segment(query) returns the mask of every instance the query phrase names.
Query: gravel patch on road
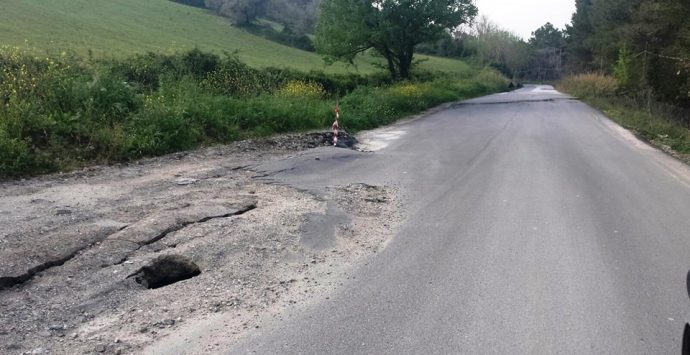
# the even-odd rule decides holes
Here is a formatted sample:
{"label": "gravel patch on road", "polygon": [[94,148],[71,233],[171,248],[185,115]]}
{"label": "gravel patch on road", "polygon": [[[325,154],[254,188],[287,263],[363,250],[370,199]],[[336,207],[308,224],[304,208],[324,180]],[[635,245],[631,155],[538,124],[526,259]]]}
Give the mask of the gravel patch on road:
{"label": "gravel patch on road", "polygon": [[[385,246],[400,218],[396,189],[358,184],[329,187],[327,194],[320,196],[255,179],[254,166],[328,143],[323,134],[289,135],[149,159],[126,165],[87,168],[78,172],[0,183],[0,344],[0,353],[12,354],[35,353],[127,353],[143,351],[145,346],[184,343],[193,352],[203,353],[219,346],[218,333],[231,342],[260,325],[263,317],[279,317],[281,310],[325,299],[329,293],[336,291],[348,272]],[[327,244],[317,238],[329,238]],[[328,221],[324,229],[320,221]]]}

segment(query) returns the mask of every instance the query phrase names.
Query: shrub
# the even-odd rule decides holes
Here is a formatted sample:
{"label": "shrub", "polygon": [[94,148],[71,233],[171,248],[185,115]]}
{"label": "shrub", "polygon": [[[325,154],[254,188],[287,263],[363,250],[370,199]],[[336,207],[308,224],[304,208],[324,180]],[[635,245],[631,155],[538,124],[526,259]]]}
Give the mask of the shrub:
{"label": "shrub", "polygon": [[146,98],[143,110],[134,115],[126,127],[126,134],[124,138],[121,157],[125,159],[151,155],[158,155],[193,148],[201,141],[201,133],[196,125],[175,102],[161,95],[157,95]]}
{"label": "shrub", "polygon": [[579,74],[567,77],[561,80],[558,85],[559,89],[577,97],[583,98],[594,97],[611,97],[615,96],[618,89],[618,84],[615,78],[607,75],[594,73],[587,74]]}
{"label": "shrub", "polygon": [[217,69],[221,62],[220,58],[217,55],[203,52],[198,49],[194,49],[181,54],[181,60],[183,64],[183,69],[185,73],[189,73],[197,79],[202,79],[207,75]]}
{"label": "shrub", "polygon": [[626,88],[631,86],[633,81],[632,74],[633,70],[632,65],[632,60],[633,60],[631,51],[626,47],[628,46],[623,46],[619,51],[618,59],[614,67],[613,75],[620,87]]}
{"label": "shrub", "polygon": [[229,56],[212,72],[203,81],[204,86],[218,93],[229,96],[246,96],[257,95],[266,89],[259,72],[243,63],[237,57]]}
{"label": "shrub", "polygon": [[325,92],[324,88],[320,84],[313,82],[308,82],[296,80],[288,82],[277,92],[278,96],[296,98],[304,98],[319,99],[325,97]]}
{"label": "shrub", "polygon": [[438,79],[428,82],[405,82],[386,87],[361,87],[356,89],[342,100],[343,115],[343,127],[354,131],[373,128],[390,123],[401,117],[418,112],[442,103],[503,90],[507,87],[507,80],[493,69],[483,69],[472,78],[460,80],[454,78]]}
{"label": "shrub", "polygon": [[240,100],[234,100],[231,110],[231,116],[236,124],[245,132],[253,132],[257,135],[267,135],[280,132],[286,132],[309,129],[316,129],[326,126],[332,118],[331,105],[325,101],[314,98],[286,97],[271,95],[263,95],[257,97]]}
{"label": "shrub", "polygon": [[288,46],[293,47],[314,53],[315,49],[312,40],[305,34],[293,30],[288,26],[283,27],[282,31],[278,31],[269,25],[250,24],[243,26],[245,29],[254,34],[265,38],[275,42],[284,44]]}
{"label": "shrub", "polygon": [[502,91],[508,86],[509,80],[495,69],[484,68],[476,76],[473,81],[480,84],[483,88],[482,94],[487,94],[493,92]]}
{"label": "shrub", "polygon": [[25,171],[31,168],[35,165],[29,147],[29,143],[27,140],[23,140],[16,138],[10,138],[7,133],[0,129],[0,176],[16,176]]}
{"label": "shrub", "polygon": [[[204,79],[211,73],[217,70],[225,61],[215,54],[203,52],[197,48],[185,52],[173,54],[149,53],[137,55],[123,59],[100,61],[100,66],[105,68],[131,85],[150,92],[154,91],[159,88],[161,78],[180,79],[187,76],[192,76],[198,80]],[[226,55],[228,59],[240,62],[232,55]]]}

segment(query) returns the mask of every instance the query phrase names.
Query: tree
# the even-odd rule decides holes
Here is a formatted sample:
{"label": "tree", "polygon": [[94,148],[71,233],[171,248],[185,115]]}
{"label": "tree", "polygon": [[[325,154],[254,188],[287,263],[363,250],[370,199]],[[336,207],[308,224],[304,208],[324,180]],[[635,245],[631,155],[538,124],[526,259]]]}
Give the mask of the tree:
{"label": "tree", "polygon": [[493,67],[500,71],[507,76],[517,79],[521,77],[529,61],[529,46],[519,36],[498,26],[486,17],[481,17],[474,25],[468,37],[467,44],[468,50],[474,54],[479,62]]}
{"label": "tree", "polygon": [[556,28],[548,21],[546,24],[533,32],[529,42],[532,52],[530,77],[539,80],[552,80],[560,78],[562,71],[562,66],[563,52],[566,42],[564,32]]}
{"label": "tree", "polygon": [[589,41],[593,33],[593,29],[589,13],[592,6],[592,0],[576,0],[576,12],[573,14],[571,24],[566,26],[565,34],[566,42],[566,63],[570,71],[576,72],[580,72],[589,70],[593,61],[593,53]]}
{"label": "tree", "polygon": [[313,29],[316,16],[316,12],[320,0],[170,0],[172,1],[186,4],[194,6],[205,7],[215,11],[220,15],[227,17],[237,26],[245,26],[250,25],[258,18],[264,17],[296,30],[301,34],[310,33]]}
{"label": "tree", "polygon": [[266,17],[274,21],[289,27],[300,34],[312,33],[316,19],[316,13],[319,4],[319,0],[269,0],[266,10]]}
{"label": "tree", "polygon": [[625,46],[619,50],[619,57],[614,67],[613,74],[616,79],[621,87],[628,88],[632,81],[632,54],[630,50],[627,46]]}
{"label": "tree", "polygon": [[418,44],[438,40],[445,33],[454,29],[460,25],[471,21],[477,15],[477,9],[472,0],[323,0],[321,4],[321,15],[316,28],[316,49],[328,62],[345,61],[352,63],[356,56],[373,49],[386,60],[388,70],[393,78],[404,79],[409,77],[413,62],[415,48]]}
{"label": "tree", "polygon": [[648,101],[652,95],[655,99],[685,107],[690,107],[690,23],[690,1],[684,0],[576,0],[576,12],[573,16],[572,23],[567,29],[566,59],[569,69],[575,71],[588,71],[595,70],[616,75],[626,88],[629,95],[644,95]]}
{"label": "tree", "polygon": [[217,11],[221,15],[228,17],[234,25],[240,26],[244,26],[248,25],[259,17],[263,16],[266,11],[266,6],[269,0],[206,0],[206,6]]}
{"label": "tree", "polygon": [[547,23],[532,33],[532,36],[529,41],[529,44],[535,48],[541,49],[546,48],[552,48],[561,49],[565,46],[565,42],[564,33],[560,30],[556,28],[549,21]]}

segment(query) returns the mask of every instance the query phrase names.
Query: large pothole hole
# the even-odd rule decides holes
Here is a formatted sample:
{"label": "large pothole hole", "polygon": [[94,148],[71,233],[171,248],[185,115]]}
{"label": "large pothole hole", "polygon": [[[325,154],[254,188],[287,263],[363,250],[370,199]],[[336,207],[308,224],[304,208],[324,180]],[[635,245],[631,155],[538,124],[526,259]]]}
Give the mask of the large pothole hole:
{"label": "large pothole hole", "polygon": [[129,278],[134,278],[135,281],[148,289],[155,289],[163,287],[185,280],[195,277],[201,274],[200,268],[192,261],[184,256],[176,255],[166,255],[157,258],[128,277]]}

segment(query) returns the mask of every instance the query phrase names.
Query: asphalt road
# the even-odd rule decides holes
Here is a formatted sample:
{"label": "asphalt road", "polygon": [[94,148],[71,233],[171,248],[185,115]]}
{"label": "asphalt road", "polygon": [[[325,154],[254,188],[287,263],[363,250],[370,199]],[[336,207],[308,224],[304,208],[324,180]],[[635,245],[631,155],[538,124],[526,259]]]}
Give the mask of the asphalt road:
{"label": "asphalt road", "polygon": [[391,243],[348,281],[340,292],[302,312],[260,328],[227,352],[231,353],[378,354],[680,354],[682,332],[690,304],[685,284],[690,262],[690,169],[639,141],[584,104],[543,86],[467,101],[427,117],[368,134],[369,146],[378,149],[374,154],[324,148],[265,167],[278,181],[317,191],[326,186],[350,182],[396,185],[404,192],[406,220]]}

